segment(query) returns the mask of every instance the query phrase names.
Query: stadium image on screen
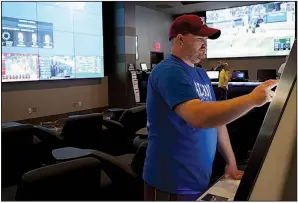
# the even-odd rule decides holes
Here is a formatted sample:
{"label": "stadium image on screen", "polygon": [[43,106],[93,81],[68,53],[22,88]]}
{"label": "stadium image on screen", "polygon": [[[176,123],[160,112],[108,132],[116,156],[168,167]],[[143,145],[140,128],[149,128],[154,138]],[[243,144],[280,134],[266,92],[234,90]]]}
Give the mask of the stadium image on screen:
{"label": "stadium image on screen", "polygon": [[75,73],[74,75],[75,69],[75,65],[73,57],[65,56],[39,56],[39,62],[40,78],[41,80],[52,79],[60,79],[71,78],[75,78]]}
{"label": "stadium image on screen", "polygon": [[2,82],[7,82],[45,80],[73,79],[80,78],[99,78],[104,77],[103,48],[102,13],[102,2],[2,2],[2,25],[1,29],[2,47]]}
{"label": "stadium image on screen", "polygon": [[271,56],[279,56],[288,55],[294,42],[295,34],[295,2],[271,2],[269,3],[231,8],[211,11],[206,11],[206,23],[208,26],[220,29],[222,33],[220,37],[216,40],[208,40],[207,58],[212,58],[248,57]]}

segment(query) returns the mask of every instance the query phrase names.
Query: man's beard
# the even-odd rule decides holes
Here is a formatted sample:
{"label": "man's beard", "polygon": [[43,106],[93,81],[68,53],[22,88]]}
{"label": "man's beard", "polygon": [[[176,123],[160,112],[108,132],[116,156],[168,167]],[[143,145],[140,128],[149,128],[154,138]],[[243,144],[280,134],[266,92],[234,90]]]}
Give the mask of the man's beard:
{"label": "man's beard", "polygon": [[206,59],[206,53],[203,54],[198,52],[191,52],[196,54],[189,54],[185,57],[192,63],[195,64],[199,63],[203,60]]}
{"label": "man's beard", "polygon": [[205,53],[203,54],[199,54],[198,56],[199,60],[203,60],[207,58],[207,54]]}

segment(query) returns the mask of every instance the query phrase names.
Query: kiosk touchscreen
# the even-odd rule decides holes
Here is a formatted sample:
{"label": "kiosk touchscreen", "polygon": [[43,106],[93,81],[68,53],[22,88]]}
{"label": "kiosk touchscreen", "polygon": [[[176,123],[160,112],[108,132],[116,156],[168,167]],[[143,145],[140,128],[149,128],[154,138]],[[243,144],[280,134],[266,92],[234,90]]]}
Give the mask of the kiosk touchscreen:
{"label": "kiosk touchscreen", "polygon": [[225,179],[220,180],[205,192],[197,201],[283,201],[297,201],[297,125],[296,114],[297,110],[296,99],[297,95],[296,91],[297,57],[297,46],[296,39],[293,45],[283,73],[280,79],[272,101],[268,109],[256,141],[251,155],[241,181]]}

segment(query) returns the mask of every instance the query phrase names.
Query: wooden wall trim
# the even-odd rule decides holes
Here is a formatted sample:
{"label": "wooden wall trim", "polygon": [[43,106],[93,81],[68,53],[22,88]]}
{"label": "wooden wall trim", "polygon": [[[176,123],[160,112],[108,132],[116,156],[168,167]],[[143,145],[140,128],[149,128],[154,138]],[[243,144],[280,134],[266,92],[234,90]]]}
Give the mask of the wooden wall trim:
{"label": "wooden wall trim", "polygon": [[42,122],[51,121],[55,121],[59,119],[66,118],[69,116],[74,115],[88,114],[93,113],[100,113],[105,111],[109,109],[109,107],[107,106],[103,107],[102,107],[90,109],[79,111],[72,112],[61,114],[48,116],[35,118],[23,120],[16,121],[14,122],[25,123],[35,125],[39,125],[41,121]]}

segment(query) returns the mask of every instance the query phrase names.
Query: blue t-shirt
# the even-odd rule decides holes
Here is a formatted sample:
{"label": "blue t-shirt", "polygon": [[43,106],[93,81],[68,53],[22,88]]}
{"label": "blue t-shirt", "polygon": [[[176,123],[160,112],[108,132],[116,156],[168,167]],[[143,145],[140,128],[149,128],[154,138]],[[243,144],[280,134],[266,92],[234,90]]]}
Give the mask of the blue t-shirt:
{"label": "blue t-shirt", "polygon": [[194,99],[199,99],[203,102],[216,100],[211,83],[204,69],[191,67],[174,55],[170,56],[158,64],[151,73],[149,78],[147,92],[147,117],[148,121],[147,125],[149,132],[147,154],[144,166],[143,178],[146,183],[162,191],[174,194],[199,194],[203,192],[207,189],[212,171],[212,166],[216,150],[217,142],[217,128],[202,129],[198,129],[192,126],[182,119],[174,110],[175,106],[186,101]]}

